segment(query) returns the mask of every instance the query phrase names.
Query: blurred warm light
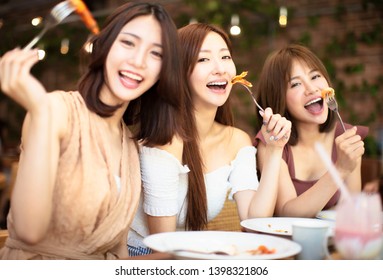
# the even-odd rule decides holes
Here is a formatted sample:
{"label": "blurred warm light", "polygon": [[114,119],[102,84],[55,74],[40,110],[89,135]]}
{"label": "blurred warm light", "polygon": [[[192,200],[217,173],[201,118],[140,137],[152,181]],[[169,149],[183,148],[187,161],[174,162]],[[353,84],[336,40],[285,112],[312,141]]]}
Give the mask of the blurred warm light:
{"label": "blurred warm light", "polygon": [[279,23],[281,27],[285,27],[287,24],[287,17],[285,16],[280,16],[279,19]]}
{"label": "blurred warm light", "polygon": [[42,17],[35,17],[37,18],[33,18],[31,22],[31,23],[33,26],[37,26],[41,24],[42,22]]}
{"label": "blurred warm light", "polygon": [[198,22],[197,19],[193,18],[192,17],[189,21],[189,24],[193,24]]}
{"label": "blurred warm light", "polygon": [[230,29],[230,34],[234,36],[236,36],[240,34],[241,32],[241,30],[239,26],[232,26]]}
{"label": "blurred warm light", "polygon": [[65,38],[63,40],[62,38],[61,44],[60,53],[64,55],[68,53],[69,49],[69,39]]}
{"label": "blurred warm light", "polygon": [[239,16],[237,14],[233,14],[231,18],[231,25],[234,26],[238,26],[239,24]]}
{"label": "blurred warm light", "polygon": [[41,49],[39,49],[38,52],[38,56],[39,60],[43,60],[45,58],[46,54],[45,50]]}
{"label": "blurred warm light", "polygon": [[92,53],[93,45],[92,43],[88,42],[84,45],[85,52],[86,51],[88,53]]}
{"label": "blurred warm light", "polygon": [[231,19],[231,23],[230,34],[234,36],[236,36],[240,34],[241,32],[241,28],[239,26],[239,16],[237,14],[233,14],[235,15],[232,15]]}
{"label": "blurred warm light", "polygon": [[2,28],[4,21],[3,23],[3,19],[0,19],[0,29]]}
{"label": "blurred warm light", "polygon": [[279,23],[281,27],[286,27],[287,23],[287,14],[288,16],[287,8],[283,6],[281,6],[280,9],[279,19]]}

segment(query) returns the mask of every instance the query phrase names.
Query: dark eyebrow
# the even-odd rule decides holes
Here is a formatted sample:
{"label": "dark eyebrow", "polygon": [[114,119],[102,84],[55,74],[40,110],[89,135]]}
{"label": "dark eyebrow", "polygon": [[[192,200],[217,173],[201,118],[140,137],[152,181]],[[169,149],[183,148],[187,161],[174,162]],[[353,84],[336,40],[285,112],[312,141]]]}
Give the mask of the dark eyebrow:
{"label": "dark eyebrow", "polygon": [[[307,74],[312,74],[314,72],[318,71],[318,69],[314,69],[312,70]],[[299,76],[293,76],[295,77],[291,77],[289,81],[289,82],[294,79],[301,77]]]}
{"label": "dark eyebrow", "polygon": [[[209,53],[212,51],[208,50],[201,49],[200,52],[201,53],[202,52]],[[227,48],[222,48],[219,50],[220,52],[225,51],[229,51],[229,49]]]}
{"label": "dark eyebrow", "polygon": [[[119,34],[129,35],[139,40],[141,39],[140,37],[135,34],[128,32],[123,32],[123,31]],[[163,48],[162,44],[154,43],[153,44],[153,45],[158,47]]]}

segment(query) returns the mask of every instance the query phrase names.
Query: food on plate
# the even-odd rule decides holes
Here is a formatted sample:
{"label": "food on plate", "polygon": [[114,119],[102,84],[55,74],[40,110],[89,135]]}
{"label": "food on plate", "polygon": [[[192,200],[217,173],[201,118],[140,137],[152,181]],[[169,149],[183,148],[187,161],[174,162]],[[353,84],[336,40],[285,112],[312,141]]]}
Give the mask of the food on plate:
{"label": "food on plate", "polygon": [[321,91],[321,95],[323,99],[324,99],[328,98],[333,97],[335,96],[335,92],[333,88],[329,87],[327,88],[326,88]]}
{"label": "food on plate", "polygon": [[[288,233],[289,231],[288,230],[278,229],[271,229],[275,232],[282,233]],[[271,228],[272,227],[271,224],[268,224],[268,227]]]}
{"label": "food on plate", "polygon": [[284,230],[278,229],[280,230],[274,230],[275,232],[288,233],[288,230]]}
{"label": "food on plate", "polygon": [[245,71],[240,74],[241,75],[236,75],[236,76],[232,78],[231,82],[232,84],[239,83],[249,87],[252,87],[252,84],[248,81],[245,79],[243,78],[247,76],[248,71]]}
{"label": "food on plate", "polygon": [[252,255],[271,254],[274,254],[276,252],[275,248],[271,249],[267,248],[265,245],[261,245],[256,249],[254,249],[246,251],[248,253]]}
{"label": "food on plate", "polygon": [[75,11],[80,17],[88,29],[94,34],[98,34],[99,32],[99,28],[97,23],[89,10],[85,4],[82,0],[69,0],[74,7],[75,7]]}

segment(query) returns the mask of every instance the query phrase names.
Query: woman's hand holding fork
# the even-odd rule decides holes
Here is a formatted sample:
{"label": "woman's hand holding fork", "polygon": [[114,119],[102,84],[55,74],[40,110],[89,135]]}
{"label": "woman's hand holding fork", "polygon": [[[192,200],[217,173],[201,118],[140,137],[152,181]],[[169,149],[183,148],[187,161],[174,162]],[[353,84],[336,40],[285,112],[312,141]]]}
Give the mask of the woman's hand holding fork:
{"label": "woman's hand holding fork", "polygon": [[291,130],[291,122],[284,117],[279,114],[273,114],[272,108],[266,108],[263,112],[261,111],[259,112],[263,118],[263,124],[261,129],[263,136],[265,140],[268,145],[270,144],[276,146],[283,147],[288,141],[290,136]]}
{"label": "woman's hand holding fork", "polygon": [[39,60],[37,50],[23,50],[16,48],[10,51],[9,51],[3,55],[0,60],[0,78],[1,90],[8,96],[24,108],[28,112],[38,111],[42,106],[46,96],[46,91],[42,84],[31,73],[31,69]]}

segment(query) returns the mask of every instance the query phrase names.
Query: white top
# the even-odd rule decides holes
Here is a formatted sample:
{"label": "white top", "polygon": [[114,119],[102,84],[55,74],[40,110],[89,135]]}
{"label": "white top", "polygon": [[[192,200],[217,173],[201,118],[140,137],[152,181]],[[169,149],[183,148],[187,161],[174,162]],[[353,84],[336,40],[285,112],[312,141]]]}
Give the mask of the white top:
{"label": "white top", "polygon": [[[166,151],[156,148],[151,148],[142,146],[140,149],[140,155],[141,173],[143,185],[143,192],[136,216],[132,224],[128,237],[128,245],[139,247],[145,247],[142,243],[142,239],[149,234],[145,217],[144,212],[152,216],[172,216],[177,215],[177,230],[184,230],[187,207],[186,202],[187,190],[188,186],[187,173],[191,170],[185,165],[183,166],[174,156]],[[256,172],[255,146],[247,146],[240,149],[232,162],[204,175],[207,194],[208,216],[208,222],[216,217],[222,209],[225,201],[228,190],[230,189],[229,200],[237,191],[250,190],[257,190],[259,183]]]}

